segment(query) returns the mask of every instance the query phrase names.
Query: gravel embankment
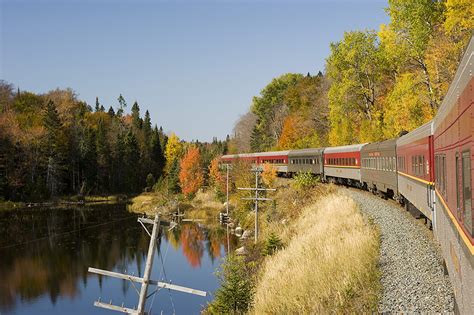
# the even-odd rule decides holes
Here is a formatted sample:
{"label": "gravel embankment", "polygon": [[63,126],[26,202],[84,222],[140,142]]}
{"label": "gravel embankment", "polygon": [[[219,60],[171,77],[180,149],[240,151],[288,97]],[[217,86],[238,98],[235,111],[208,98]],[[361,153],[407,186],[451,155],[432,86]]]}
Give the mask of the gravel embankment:
{"label": "gravel embankment", "polygon": [[379,304],[379,312],[402,313],[452,313],[454,309],[454,299],[453,290],[448,276],[444,274],[439,246],[433,238],[432,232],[423,224],[425,220],[417,220],[394,201],[384,200],[367,192],[354,189],[341,188],[342,191],[350,196],[360,205],[361,211],[369,216],[379,226],[381,234],[380,262],[382,294]]}

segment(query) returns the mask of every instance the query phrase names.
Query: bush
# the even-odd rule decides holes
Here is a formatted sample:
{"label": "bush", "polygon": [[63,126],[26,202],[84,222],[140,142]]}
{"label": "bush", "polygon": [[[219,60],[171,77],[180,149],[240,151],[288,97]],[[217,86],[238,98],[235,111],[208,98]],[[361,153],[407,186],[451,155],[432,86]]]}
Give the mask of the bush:
{"label": "bush", "polygon": [[318,178],[314,176],[311,172],[298,172],[293,178],[293,184],[294,188],[299,189],[301,189],[313,187],[319,182]]}
{"label": "bush", "polygon": [[154,174],[149,173],[146,178],[146,181],[147,187],[151,189],[155,183],[155,179],[153,175]]}
{"label": "bush", "polygon": [[254,293],[254,289],[255,283],[253,273],[251,269],[246,263],[243,257],[235,255],[228,255],[222,266],[222,271],[218,272],[217,274],[221,284],[220,288],[217,290],[215,298],[207,307],[206,313],[213,314],[245,314],[250,308]]}
{"label": "bush", "polygon": [[283,247],[283,244],[281,240],[276,234],[272,232],[269,236],[265,243],[263,253],[261,253],[265,256],[269,256],[274,254],[275,252]]}

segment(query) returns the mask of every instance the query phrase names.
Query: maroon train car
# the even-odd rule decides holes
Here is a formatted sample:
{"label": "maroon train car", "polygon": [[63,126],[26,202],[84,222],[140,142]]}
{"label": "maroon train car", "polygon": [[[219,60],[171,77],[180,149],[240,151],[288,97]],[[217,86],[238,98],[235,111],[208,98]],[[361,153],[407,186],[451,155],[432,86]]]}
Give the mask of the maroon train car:
{"label": "maroon train car", "polygon": [[324,165],[324,177],[325,181],[334,182],[351,185],[358,187],[362,187],[360,167],[361,165],[361,148],[366,144],[355,144],[357,145],[352,145],[333,147],[325,148],[323,153]]}
{"label": "maroon train car", "polygon": [[409,133],[401,137],[397,141],[397,167],[399,198],[407,205],[410,203],[416,207],[426,218],[433,222],[434,198],[434,193],[433,186],[434,182],[433,163],[433,142],[432,121],[425,124]]}
{"label": "maroon train car", "polygon": [[221,163],[231,163],[236,160],[241,160],[246,161],[252,164],[252,168],[256,169],[257,168],[261,169],[263,164],[269,164],[273,165],[276,169],[278,173],[288,173],[288,157],[289,151],[274,151],[272,152],[268,152],[248,153],[229,155],[225,155],[221,157]]}
{"label": "maroon train car", "polygon": [[455,76],[434,120],[434,154],[436,178],[435,182],[436,192],[436,214],[435,235],[440,243],[448,272],[453,285],[456,298],[456,309],[463,314],[474,314],[474,229],[473,224],[474,218],[472,189],[474,177],[473,170],[474,160],[474,112],[473,108],[474,96],[474,81],[473,77],[474,67],[474,39],[471,40]]}

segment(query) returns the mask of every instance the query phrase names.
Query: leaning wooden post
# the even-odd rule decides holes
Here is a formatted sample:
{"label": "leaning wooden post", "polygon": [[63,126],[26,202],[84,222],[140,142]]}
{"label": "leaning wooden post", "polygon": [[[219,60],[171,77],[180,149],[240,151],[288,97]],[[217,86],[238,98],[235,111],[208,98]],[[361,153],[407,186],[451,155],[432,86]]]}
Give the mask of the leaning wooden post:
{"label": "leaning wooden post", "polygon": [[144,272],[143,281],[141,287],[138,304],[137,313],[140,315],[144,314],[145,310],[145,302],[146,304],[148,286],[150,282],[150,277],[153,264],[154,255],[157,237],[158,235],[160,223],[159,225],[159,214],[156,214],[153,224],[153,228],[151,236],[145,268]]}

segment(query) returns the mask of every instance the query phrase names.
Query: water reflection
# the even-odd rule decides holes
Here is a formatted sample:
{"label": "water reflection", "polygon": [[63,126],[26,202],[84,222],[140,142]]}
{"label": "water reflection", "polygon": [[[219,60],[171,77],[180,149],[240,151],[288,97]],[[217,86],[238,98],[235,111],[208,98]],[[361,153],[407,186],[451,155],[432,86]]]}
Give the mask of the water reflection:
{"label": "water reflection", "polygon": [[[92,306],[93,300],[99,296],[121,300],[133,306],[136,300],[136,294],[127,281],[109,279],[105,277],[89,274],[86,269],[90,266],[102,269],[132,272],[141,276],[148,247],[149,237],[136,221],[137,216],[126,212],[124,205],[101,205],[93,207],[85,207],[73,209],[26,209],[0,213],[0,313],[44,313],[50,314],[77,313],[105,313]],[[227,243],[225,230],[218,228],[207,229],[197,224],[183,224],[172,230],[164,232],[158,247],[161,251],[172,248],[165,265],[168,276],[174,283],[214,292],[218,284],[213,272],[225,254]],[[204,300],[194,297],[178,294],[174,304],[177,313],[197,313],[210,297]],[[161,267],[154,267],[153,277],[162,278],[163,271]],[[161,310],[173,312],[166,301],[161,301],[163,306]]]}

